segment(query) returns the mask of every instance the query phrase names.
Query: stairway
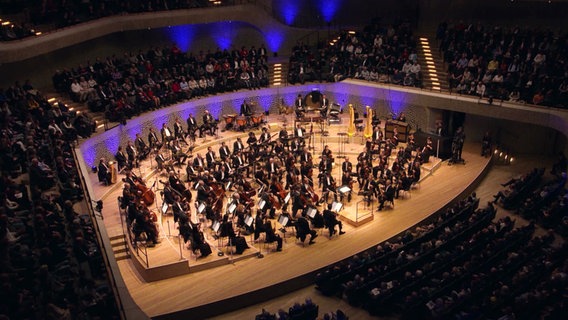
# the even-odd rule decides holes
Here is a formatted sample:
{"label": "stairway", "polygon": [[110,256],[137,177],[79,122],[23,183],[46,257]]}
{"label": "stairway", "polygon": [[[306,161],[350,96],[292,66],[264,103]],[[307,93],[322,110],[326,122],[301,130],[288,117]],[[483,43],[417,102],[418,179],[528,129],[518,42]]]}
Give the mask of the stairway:
{"label": "stairway", "polygon": [[86,103],[76,102],[71,99],[68,95],[55,92],[49,92],[44,95],[48,98],[48,102],[52,104],[58,102],[58,101],[64,103],[68,107],[70,111],[74,111],[78,113],[82,113],[87,114],[92,119],[96,121],[97,125],[97,131],[104,127],[104,120],[105,122],[104,112],[92,112]]}
{"label": "stairway", "polygon": [[283,86],[287,84],[287,78],[288,74],[289,62],[285,59],[281,59],[270,61],[268,68],[269,86]]}
{"label": "stairway", "polygon": [[131,258],[127,248],[126,237],[124,234],[120,234],[122,235],[113,236],[109,238],[113,251],[116,261],[122,260]]}
{"label": "stairway", "polygon": [[430,45],[430,40],[435,38],[432,36],[421,36],[419,39],[417,51],[418,63],[421,65],[423,89],[444,92],[450,92],[447,70],[443,61],[443,59],[439,51],[435,46]]}

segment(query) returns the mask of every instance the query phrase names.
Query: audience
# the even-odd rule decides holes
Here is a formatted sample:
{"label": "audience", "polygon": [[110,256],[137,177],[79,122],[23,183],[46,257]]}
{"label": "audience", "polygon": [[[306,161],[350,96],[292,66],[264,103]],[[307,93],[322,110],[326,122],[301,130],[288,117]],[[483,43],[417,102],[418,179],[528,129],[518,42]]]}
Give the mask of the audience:
{"label": "audience", "polygon": [[230,50],[203,51],[184,53],[174,44],[163,48],[153,47],[146,51],[140,50],[136,53],[124,53],[123,57],[114,55],[103,59],[96,58],[93,64],[89,61],[74,68],[56,71],[52,78],[53,84],[58,92],[68,93],[75,101],[88,103],[90,109],[95,112],[104,111],[109,120],[122,122],[126,119],[144,112],[189,99],[245,88],[251,90],[268,86],[267,59],[265,46],[261,45],[258,49],[243,47]]}
{"label": "audience", "polygon": [[15,319],[48,318],[119,318],[118,312],[102,258],[91,217],[87,214],[80,214],[74,210],[74,203],[83,198],[83,192],[72,149],[76,139],[76,131],[88,137],[93,130],[82,128],[76,114],[67,110],[59,103],[50,104],[42,94],[27,81],[22,87],[17,83],[5,91],[0,90],[2,98],[0,111],[2,148],[0,190],[3,205],[0,209],[0,275],[3,287],[0,304],[0,317]]}
{"label": "audience", "polygon": [[416,40],[412,34],[410,22],[403,21],[385,26],[376,19],[361,32],[343,32],[335,43],[320,43],[315,47],[310,47],[301,43],[293,47],[290,59],[288,81],[293,84],[299,82],[303,84],[307,81],[322,81],[335,82],[348,78],[352,78],[411,86],[422,87],[421,68],[417,61],[416,46]]}
{"label": "audience", "polygon": [[490,26],[479,24],[452,23],[442,22],[438,27],[436,36],[445,61],[449,65],[448,69],[450,88],[458,93],[531,104],[566,108],[568,104],[568,82],[566,77],[567,67],[564,62],[567,57],[566,39],[568,34],[557,34],[549,30],[516,27]]}

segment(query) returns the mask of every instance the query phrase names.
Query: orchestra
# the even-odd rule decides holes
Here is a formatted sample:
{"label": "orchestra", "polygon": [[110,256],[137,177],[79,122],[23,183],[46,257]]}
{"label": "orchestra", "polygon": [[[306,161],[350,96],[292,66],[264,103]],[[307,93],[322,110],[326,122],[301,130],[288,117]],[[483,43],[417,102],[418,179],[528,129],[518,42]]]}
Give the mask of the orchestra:
{"label": "orchestra", "polygon": [[[206,238],[209,233],[219,237],[228,237],[232,246],[242,241],[241,235],[254,234],[255,239],[264,232],[266,242],[277,242],[277,251],[282,250],[282,237],[276,232],[286,232],[285,228],[275,228],[272,220],[281,215],[288,217],[288,226],[295,226],[298,239],[303,242],[309,237],[309,244],[313,244],[317,234],[312,228],[327,228],[330,236],[345,233],[337,212],[332,210],[332,202],[349,203],[353,197],[359,196],[368,203],[375,201],[381,211],[389,202],[392,208],[401,190],[407,190],[420,179],[421,164],[434,154],[431,138],[424,146],[416,146],[411,136],[410,141],[399,141],[396,127],[391,138],[386,139],[379,125],[374,125],[372,135],[353,163],[346,157],[337,163],[331,147],[322,143],[321,153],[312,153],[304,140],[315,133],[306,133],[305,123],[297,122],[289,131],[285,123],[277,128],[262,126],[259,133],[249,120],[239,129],[250,130],[229,140],[221,139],[203,146],[194,154],[184,138],[194,141],[198,131],[199,136],[218,134],[217,122],[206,109],[200,125],[191,112],[185,124],[177,116],[171,128],[163,122],[159,136],[154,128],[150,128],[146,141],[139,132],[133,141],[127,141],[125,146],[118,146],[115,156],[119,172],[125,174],[121,206],[127,213],[128,224],[136,242],[145,242],[149,247],[159,243],[159,231],[155,213],[149,208],[158,193],[160,203],[167,205],[161,214],[166,215],[170,212],[187,249],[200,257],[211,255],[211,248]],[[167,179],[159,184],[148,185],[132,171],[149,157],[158,175],[165,174]],[[98,178],[106,185],[110,185],[113,167],[102,158],[98,166]],[[295,104],[297,118],[305,117],[309,110],[303,95],[298,95]],[[244,99],[238,116],[252,119],[255,115],[251,104]],[[331,104],[326,96],[322,95],[318,111],[323,119],[327,116]],[[216,232],[210,231],[217,222],[221,227]],[[186,171],[175,171],[183,165]],[[244,247],[240,243],[238,252]]]}

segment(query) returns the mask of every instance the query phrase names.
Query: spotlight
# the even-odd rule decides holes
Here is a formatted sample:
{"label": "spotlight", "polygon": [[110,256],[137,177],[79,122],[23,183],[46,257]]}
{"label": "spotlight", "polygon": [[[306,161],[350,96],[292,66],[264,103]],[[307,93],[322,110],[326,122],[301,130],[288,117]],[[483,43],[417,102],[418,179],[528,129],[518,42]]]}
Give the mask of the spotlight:
{"label": "spotlight", "polygon": [[494,154],[497,154],[498,153],[498,149],[495,149],[494,152]]}
{"label": "spotlight", "polygon": [[502,157],[503,156],[503,152],[500,152],[499,155],[499,157]]}
{"label": "spotlight", "polygon": [[509,161],[512,162],[514,161],[514,158],[512,156]]}

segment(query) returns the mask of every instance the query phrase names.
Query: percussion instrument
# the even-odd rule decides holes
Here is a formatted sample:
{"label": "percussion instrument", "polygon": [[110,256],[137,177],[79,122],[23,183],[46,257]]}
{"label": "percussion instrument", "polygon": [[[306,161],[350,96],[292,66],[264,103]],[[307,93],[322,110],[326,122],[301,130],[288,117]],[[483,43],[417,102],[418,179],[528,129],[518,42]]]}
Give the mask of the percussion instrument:
{"label": "percussion instrument", "polygon": [[242,128],[246,126],[247,124],[247,120],[245,116],[238,116],[240,117],[236,117],[236,124],[238,128]]}
{"label": "percussion instrument", "polygon": [[110,182],[113,184],[117,182],[118,172],[118,167],[114,161],[110,161],[109,164],[110,178]]}
{"label": "percussion instrument", "polygon": [[232,124],[235,120],[237,116],[236,114],[229,114],[227,115],[223,115],[223,117],[225,121],[226,125],[228,125]]}
{"label": "percussion instrument", "polygon": [[255,114],[251,116],[252,125],[257,126],[261,124],[263,115],[261,114]]}

